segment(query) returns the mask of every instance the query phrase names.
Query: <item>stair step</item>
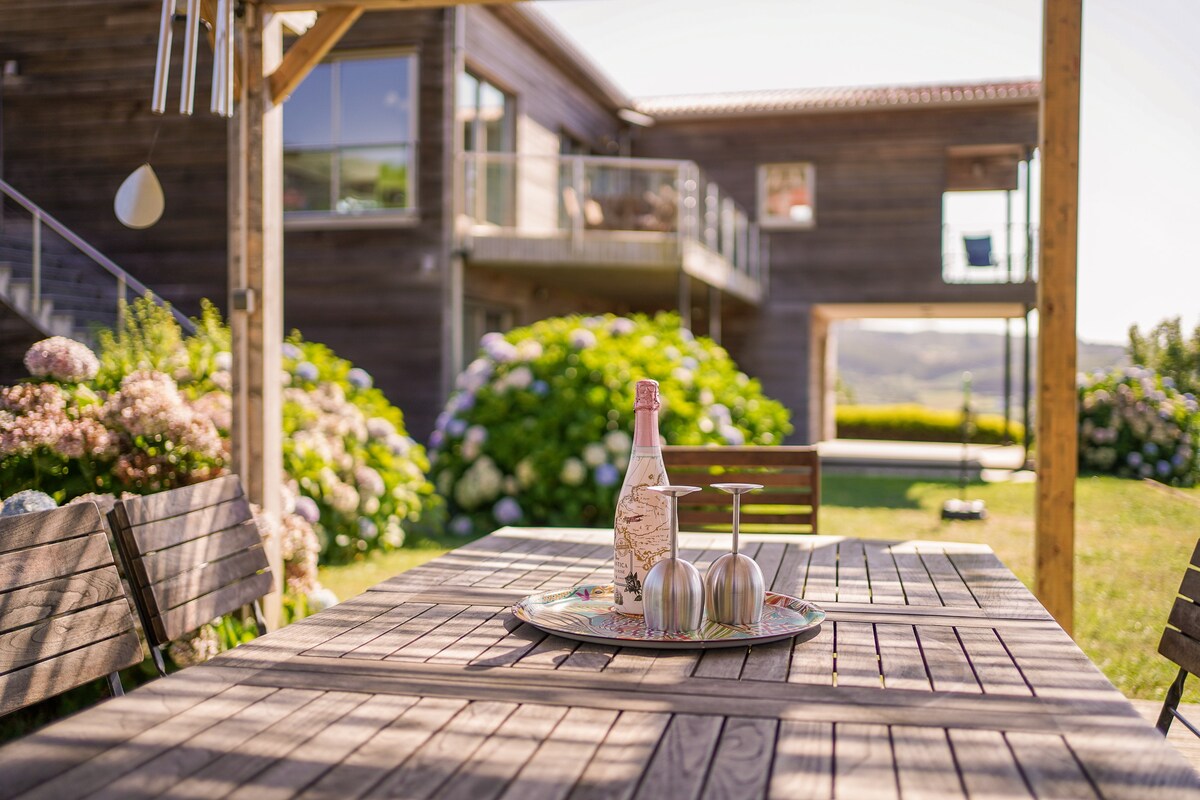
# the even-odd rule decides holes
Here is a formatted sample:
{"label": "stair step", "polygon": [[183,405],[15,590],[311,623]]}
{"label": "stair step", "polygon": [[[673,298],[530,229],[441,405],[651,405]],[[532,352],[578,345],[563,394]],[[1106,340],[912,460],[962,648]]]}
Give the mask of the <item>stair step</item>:
{"label": "stair step", "polygon": [[49,316],[47,326],[53,335],[74,338],[79,338],[75,330],[75,320],[74,315],[64,312],[55,312]]}
{"label": "stair step", "polygon": [[21,281],[11,281],[8,287],[8,296],[12,303],[18,310],[28,313],[30,309],[32,297],[31,287],[27,282]]}

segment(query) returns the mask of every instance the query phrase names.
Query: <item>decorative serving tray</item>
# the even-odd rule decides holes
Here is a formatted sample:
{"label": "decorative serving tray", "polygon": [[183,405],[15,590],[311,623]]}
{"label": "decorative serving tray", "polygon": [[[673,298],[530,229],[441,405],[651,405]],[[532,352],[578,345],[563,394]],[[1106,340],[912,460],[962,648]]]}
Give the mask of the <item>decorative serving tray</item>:
{"label": "decorative serving tray", "polygon": [[791,638],[817,627],[826,617],[825,611],[809,601],[767,591],[762,619],[759,623],[747,626],[728,626],[705,619],[701,629],[688,635],[648,631],[643,617],[621,613],[614,608],[614,588],[612,584],[580,586],[530,595],[514,605],[511,610],[516,617],[548,633],[568,638],[601,644],[651,648],[702,649],[751,645]]}

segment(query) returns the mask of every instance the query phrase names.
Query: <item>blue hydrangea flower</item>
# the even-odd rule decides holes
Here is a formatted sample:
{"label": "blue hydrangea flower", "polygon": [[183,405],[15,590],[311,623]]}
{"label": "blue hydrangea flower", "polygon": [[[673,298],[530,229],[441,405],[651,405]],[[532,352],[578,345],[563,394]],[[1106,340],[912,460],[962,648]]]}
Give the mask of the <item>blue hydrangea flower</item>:
{"label": "blue hydrangea flower", "polygon": [[319,374],[318,368],[310,362],[306,361],[302,361],[295,365],[293,372],[294,375],[302,380],[309,382],[314,382],[318,380]]}
{"label": "blue hydrangea flower", "polygon": [[1155,465],[1155,470],[1158,476],[1162,478],[1166,478],[1172,473],[1173,469],[1172,465],[1167,460],[1159,460]]}
{"label": "blue hydrangea flower", "polygon": [[57,504],[48,494],[35,490],[23,490],[7,498],[0,507],[0,517],[13,516],[28,513],[50,510],[56,508]]}
{"label": "blue hydrangea flower", "polygon": [[468,426],[465,420],[459,418],[455,418],[450,420],[446,426],[446,432],[449,436],[457,438],[462,437]]}
{"label": "blue hydrangea flower", "polygon": [[440,429],[436,429],[431,434],[428,441],[430,448],[435,449],[440,448],[444,441],[444,432]]}
{"label": "blue hydrangea flower", "polygon": [[547,382],[539,379],[534,381],[530,386],[530,390],[538,397],[545,397],[549,392],[549,386]]}
{"label": "blue hydrangea flower", "polygon": [[1126,459],[1127,464],[1132,468],[1136,469],[1142,465],[1143,461],[1142,454],[1136,451],[1133,451],[1127,454]]}
{"label": "blue hydrangea flower", "polygon": [[465,515],[458,515],[452,519],[449,524],[449,528],[452,533],[458,536],[470,536],[473,532],[473,524],[470,518]]}
{"label": "blue hydrangea flower", "polygon": [[357,367],[351,369],[347,374],[347,381],[353,386],[359,389],[368,389],[372,387],[373,383],[373,378],[369,373],[362,369]]}
{"label": "blue hydrangea flower", "polygon": [[595,470],[595,480],[597,485],[601,487],[609,487],[615,485],[621,478],[620,472],[617,467],[610,463],[605,463],[598,466]]}
{"label": "blue hydrangea flower", "polygon": [[493,515],[497,522],[503,525],[513,525],[521,519],[523,512],[519,504],[516,499],[510,496],[505,496],[498,501],[493,508]]}
{"label": "blue hydrangea flower", "polygon": [[1147,441],[1143,446],[1142,451],[1144,456],[1149,459],[1155,458],[1158,454],[1159,449],[1157,444],[1152,441]]}
{"label": "blue hydrangea flower", "polygon": [[295,513],[313,525],[318,522],[320,514],[318,504],[311,498],[301,494],[295,501]]}
{"label": "blue hydrangea flower", "polygon": [[302,350],[297,346],[289,342],[283,344],[281,348],[281,353],[284,358],[295,359],[301,358],[303,354]]}

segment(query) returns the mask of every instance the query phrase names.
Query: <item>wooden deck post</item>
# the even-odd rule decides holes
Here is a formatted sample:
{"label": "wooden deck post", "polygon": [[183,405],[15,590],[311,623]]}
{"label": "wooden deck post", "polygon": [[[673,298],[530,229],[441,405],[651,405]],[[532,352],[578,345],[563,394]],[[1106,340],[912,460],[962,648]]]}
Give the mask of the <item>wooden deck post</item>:
{"label": "wooden deck post", "polygon": [[1037,473],[1035,555],[1035,593],[1068,633],[1073,629],[1073,579],[1076,471],[1077,467],[1076,338],[1076,295],[1081,29],[1082,0],[1045,0],[1040,141],[1042,163],[1040,276],[1038,286]]}
{"label": "wooden deck post", "polygon": [[[249,2],[238,25],[242,93],[229,127],[229,194],[228,283],[230,294],[229,310],[233,345],[233,469],[241,476],[249,499],[260,506],[268,517],[277,522],[280,517],[282,468],[281,348],[283,333],[282,139],[282,111],[272,103],[268,78],[282,58],[281,24],[258,2]],[[263,600],[269,628],[279,625],[283,571],[277,537],[267,544],[267,555],[277,584],[274,592]]]}

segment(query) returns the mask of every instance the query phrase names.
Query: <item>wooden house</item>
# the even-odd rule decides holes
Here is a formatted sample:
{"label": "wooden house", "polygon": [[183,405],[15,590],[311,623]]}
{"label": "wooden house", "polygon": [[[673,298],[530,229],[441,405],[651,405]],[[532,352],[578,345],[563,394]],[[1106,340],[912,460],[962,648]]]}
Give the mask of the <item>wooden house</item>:
{"label": "wooden house", "polygon": [[[1030,82],[738,94],[637,100],[627,97],[534,8],[516,5],[375,12],[360,19],[284,104],[285,322],[365,367],[407,415],[414,434],[427,434],[454,378],[482,333],[568,312],[679,310],[696,331],[720,339],[745,369],[793,409],[797,442],[830,434],[831,322],[840,319],[905,316],[1023,317],[1035,302],[1033,230],[1026,224],[999,263],[968,268],[947,258],[943,201],[947,191],[1012,191],[1019,206],[1030,202],[1029,158],[1037,142],[1038,85]],[[0,179],[185,313],[195,313],[203,296],[226,305],[228,135],[224,121],[202,110],[208,96],[209,52],[202,46],[195,116],[150,113],[159,4],[153,0],[68,0],[69,13],[52,14],[31,0],[0,3]],[[39,290],[12,291],[31,280],[35,227],[10,199],[0,220],[0,310],[5,341],[13,343],[109,315],[122,288],[59,234],[40,234]],[[123,177],[147,159],[160,175],[168,201],[164,218],[146,231],[125,230],[110,212],[114,194]],[[312,21],[291,14],[286,24],[299,31]]]}

